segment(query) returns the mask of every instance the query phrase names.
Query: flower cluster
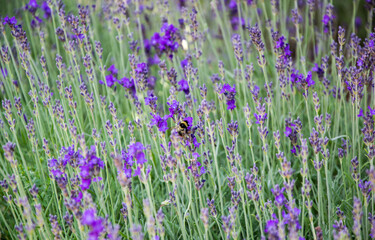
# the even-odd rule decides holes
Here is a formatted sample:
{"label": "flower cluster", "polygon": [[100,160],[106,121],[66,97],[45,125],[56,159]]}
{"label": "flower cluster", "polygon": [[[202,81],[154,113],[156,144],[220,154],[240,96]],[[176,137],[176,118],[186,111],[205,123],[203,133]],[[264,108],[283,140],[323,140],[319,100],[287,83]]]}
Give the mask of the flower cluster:
{"label": "flower cluster", "polygon": [[[105,85],[109,86],[107,87],[112,87],[116,82],[120,82],[117,79],[118,72],[118,68],[117,70],[114,64],[113,64],[106,70],[110,72],[110,74],[106,75],[105,78],[105,82],[101,80],[99,80],[99,83]],[[121,82],[122,84],[122,81]]]}
{"label": "flower cluster", "polygon": [[99,176],[100,172],[101,171],[99,170],[104,168],[104,162],[99,158],[96,155],[95,147],[93,145],[90,150],[88,152],[86,158],[82,163],[80,166],[81,188],[82,190],[86,190],[89,188],[92,181],[95,182],[102,180],[102,177]]}
{"label": "flower cluster", "polygon": [[179,91],[185,92],[184,93],[185,95],[189,95],[190,91],[188,81],[184,80],[186,79],[181,79],[178,83],[180,87]]}
{"label": "flower cluster", "polygon": [[328,4],[326,8],[326,12],[323,17],[322,21],[324,28],[324,33],[328,33],[333,23],[334,18],[335,20],[335,15],[333,15],[333,6],[330,4]]}
{"label": "flower cluster", "polygon": [[[149,39],[145,39],[144,43],[146,52],[150,52],[152,47],[154,48],[158,56],[162,56],[165,53],[171,60],[173,57],[173,53],[177,52],[179,45],[177,41],[176,42],[177,38],[178,29],[172,24],[164,23],[162,27],[161,28],[161,32],[155,32],[153,36]],[[165,33],[162,35],[161,33]]]}
{"label": "flower cluster", "polygon": [[33,18],[30,23],[33,28],[40,25],[43,21],[40,17],[36,15],[36,11],[40,8],[43,12],[44,13],[43,16],[45,19],[49,19],[51,16],[51,9],[48,4],[47,1],[43,1],[42,5],[40,7],[38,4],[36,0],[31,0],[25,5],[25,9],[31,13],[33,17]]}
{"label": "flower cluster", "polygon": [[165,133],[168,129],[168,123],[167,121],[169,117],[169,115],[162,117],[158,114],[156,114],[150,113],[152,117],[151,122],[150,120],[150,125],[152,126],[156,126],[160,132]]}
{"label": "flower cluster", "polygon": [[104,219],[97,217],[96,210],[95,208],[89,208],[84,211],[82,216],[80,220],[81,224],[89,227],[88,239],[93,240],[99,239],[99,238],[105,229],[104,226]]}
{"label": "flower cluster", "polygon": [[193,157],[191,161],[191,165],[188,168],[191,172],[193,176],[195,184],[195,187],[199,190],[203,187],[205,180],[202,180],[200,179],[202,175],[206,173],[206,170],[204,166],[197,160],[200,156],[198,153],[192,153]]}
{"label": "flower cluster", "polygon": [[235,106],[236,101],[235,97],[236,93],[235,85],[234,84],[232,88],[229,84],[224,84],[220,92],[222,94],[224,94],[226,100],[227,108],[228,110],[232,110],[236,108],[236,104]]}
{"label": "flower cluster", "polygon": [[292,84],[293,85],[298,89],[302,91],[304,96],[305,96],[307,99],[309,87],[310,88],[315,85],[315,81],[312,79],[312,75],[311,72],[308,72],[305,76],[297,70],[295,68],[294,70],[290,76],[290,80]]}
{"label": "flower cluster", "polygon": [[229,11],[229,15],[231,26],[234,31],[236,31],[240,28],[244,27],[245,25],[245,20],[242,16],[240,19],[238,12],[239,9],[235,0],[231,0],[229,1],[225,1],[227,2],[226,7],[227,7]]}
{"label": "flower cluster", "polygon": [[[130,178],[133,176],[140,176],[141,178],[141,169],[142,171],[144,165],[147,161],[144,151],[146,149],[141,142],[137,142],[136,143],[130,144],[127,152],[123,152],[123,157],[125,161],[125,162],[123,170],[128,178]],[[148,175],[150,170],[151,169],[148,169],[146,175]]]}

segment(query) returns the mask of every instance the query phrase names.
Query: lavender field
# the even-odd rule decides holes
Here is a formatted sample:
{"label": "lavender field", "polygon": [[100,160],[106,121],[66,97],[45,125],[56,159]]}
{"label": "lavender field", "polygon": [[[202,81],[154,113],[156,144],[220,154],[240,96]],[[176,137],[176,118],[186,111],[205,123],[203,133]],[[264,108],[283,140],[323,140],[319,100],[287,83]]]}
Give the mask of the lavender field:
{"label": "lavender field", "polygon": [[375,0],[153,0],[76,0],[0,1],[0,99],[2,104],[0,118],[0,239],[135,239],[167,240],[172,239],[299,239],[375,239],[375,78]]}

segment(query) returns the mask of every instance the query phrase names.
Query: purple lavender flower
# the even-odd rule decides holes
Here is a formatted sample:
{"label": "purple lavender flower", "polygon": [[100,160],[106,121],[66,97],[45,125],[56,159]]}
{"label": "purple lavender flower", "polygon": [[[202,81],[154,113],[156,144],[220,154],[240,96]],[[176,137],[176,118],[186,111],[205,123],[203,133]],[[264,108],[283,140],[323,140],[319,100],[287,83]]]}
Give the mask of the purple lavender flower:
{"label": "purple lavender flower", "polygon": [[186,94],[184,95],[188,95],[190,92],[188,83],[185,79],[181,79],[178,83],[180,86],[179,92],[180,91],[182,91]]}
{"label": "purple lavender flower", "polygon": [[333,14],[333,6],[330,4],[328,4],[326,8],[326,12],[322,19],[322,22],[324,26],[324,33],[328,33],[330,26],[332,26],[333,21],[335,17]]}
{"label": "purple lavender flower", "polygon": [[[116,77],[118,73],[118,68],[117,70],[114,64],[107,69],[111,74],[105,76],[106,83],[108,87],[112,87],[116,82],[118,82],[122,85],[118,79]],[[99,79],[99,83],[105,85],[104,81],[100,80]]]}
{"label": "purple lavender flower", "polygon": [[375,237],[375,215],[374,215],[370,213],[369,212],[369,216],[368,219],[370,223],[371,227],[370,236],[373,240]]}
{"label": "purple lavender flower", "polygon": [[145,155],[143,151],[145,148],[142,143],[138,142],[135,143],[130,145],[129,147],[128,154],[137,160],[137,164],[142,165],[147,162]]}
{"label": "purple lavender flower", "polygon": [[17,161],[14,158],[14,153],[16,146],[16,144],[11,142],[6,143],[3,147],[5,160],[6,158],[12,165],[16,165]]}
{"label": "purple lavender flower", "polygon": [[312,75],[310,71],[307,73],[306,78],[301,72],[301,74],[297,71],[299,70],[293,69],[295,70],[291,73],[290,78],[291,83],[297,87],[297,89],[302,90],[303,92],[303,96],[306,97],[308,96],[308,92],[309,88],[313,86],[315,83],[314,79],[313,81],[312,79]]}
{"label": "purple lavender flower", "polygon": [[167,121],[170,116],[168,115],[167,115],[163,117],[162,118],[159,114],[155,114],[151,113],[150,114],[153,118],[151,120],[150,125],[153,126],[157,126],[160,132],[165,133],[168,129],[168,125]]}
{"label": "purple lavender flower", "polygon": [[361,221],[363,213],[362,210],[362,206],[360,198],[354,197],[353,204],[353,225],[353,231],[357,238],[359,239],[361,234]]}
{"label": "purple lavender flower", "polygon": [[14,16],[10,18],[7,16],[3,19],[3,25],[9,24],[7,25],[13,26],[17,24],[17,19],[14,17],[16,16]]}
{"label": "purple lavender flower", "polygon": [[256,109],[258,113],[254,113],[254,116],[256,120],[256,124],[258,124],[263,125],[263,124],[266,120],[267,119],[267,115],[265,106],[264,102],[263,104],[258,103],[260,104],[257,107],[256,105]]}
{"label": "purple lavender flower", "polygon": [[188,168],[191,172],[193,176],[195,184],[196,189],[199,190],[203,187],[205,180],[200,179],[202,175],[206,173],[206,171],[205,167],[196,159],[201,156],[197,153],[193,153],[193,159],[191,160],[191,164]]}
{"label": "purple lavender flower", "polygon": [[[187,168],[193,171],[194,169],[198,169],[197,173],[196,171],[198,177],[199,176],[200,176],[204,174],[205,172],[206,174],[206,170],[204,166],[202,166],[202,164],[198,161],[194,161],[196,162],[191,164],[193,165],[191,165]],[[197,157],[195,157],[195,159],[200,156],[199,153]]]}
{"label": "purple lavender flower", "polygon": [[322,79],[324,76],[324,70],[316,63],[315,62],[313,69],[312,67],[312,71],[317,73],[319,79]]}
{"label": "purple lavender flower", "polygon": [[151,37],[148,44],[147,45],[147,51],[150,51],[150,45],[153,46],[156,51],[156,52],[160,57],[164,52],[171,60],[173,57],[173,52],[177,52],[179,45],[177,41],[176,40],[176,36],[178,29],[171,24],[169,26],[168,23],[164,23],[160,31],[164,33],[163,37],[161,34],[157,32]]}
{"label": "purple lavender flower", "polygon": [[167,102],[168,107],[169,105],[168,109],[170,113],[168,116],[174,119],[174,115],[180,115],[181,107],[180,103],[178,101],[174,100],[171,102]]}
{"label": "purple lavender flower", "polygon": [[191,137],[192,139],[192,143],[194,147],[194,150],[198,148],[200,148],[198,147],[202,144],[200,143],[199,143],[197,139],[193,133]]}
{"label": "purple lavender flower", "polygon": [[231,24],[232,27],[234,31],[236,31],[240,28],[238,27],[243,27],[247,24],[246,23],[244,18],[240,18],[237,16],[232,16],[230,20]]}
{"label": "purple lavender flower", "polygon": [[92,146],[88,152],[85,160],[83,160],[80,169],[81,185],[80,185],[82,190],[87,190],[90,186],[92,181],[96,182],[101,180],[101,177],[98,177],[100,170],[104,168],[104,163],[101,159],[96,156],[95,146]]}
{"label": "purple lavender flower", "polygon": [[293,208],[288,205],[287,204],[287,208],[288,212],[283,211],[282,215],[283,217],[283,224],[289,225],[288,226],[288,233],[289,239],[302,239],[304,239],[300,237],[298,238],[298,232],[301,228],[301,226],[298,220],[301,212],[301,210],[295,207]]}
{"label": "purple lavender flower", "polygon": [[189,60],[190,59],[186,58],[182,60],[181,60],[180,64],[182,69],[184,70],[187,65],[188,67]]}
{"label": "purple lavender flower", "polygon": [[32,28],[34,28],[40,25],[43,21],[42,19],[37,16],[35,16],[34,19],[31,20],[30,24]]}
{"label": "purple lavender flower", "polygon": [[242,62],[243,60],[243,53],[241,41],[241,36],[238,34],[234,34],[232,37],[232,43],[236,59],[238,62]]}
{"label": "purple lavender flower", "polygon": [[43,2],[41,7],[44,13],[44,18],[47,19],[51,17],[51,11],[50,7],[49,7],[47,2],[45,1]]}
{"label": "purple lavender flower", "polygon": [[286,200],[286,199],[283,193],[284,193],[285,189],[284,187],[282,188],[279,187],[279,185],[275,185],[275,186],[271,191],[273,194],[275,198],[275,202],[274,202],[277,207],[280,208],[283,206]]}
{"label": "purple lavender flower", "polygon": [[215,217],[215,219],[217,215],[217,211],[215,205],[215,201],[214,199],[210,200],[211,199],[207,198],[207,203],[210,209],[210,212],[211,216]]}
{"label": "purple lavender flower", "polygon": [[134,225],[130,228],[130,232],[133,240],[142,240],[144,239],[144,235],[142,231],[142,226],[139,224],[132,224]]}
{"label": "purple lavender flower", "polygon": [[[112,87],[118,80],[111,74],[106,76],[105,75],[105,80],[108,87]],[[99,79],[99,83],[105,85],[104,81],[100,80]]]}
{"label": "purple lavender flower", "polygon": [[323,17],[322,22],[324,25],[328,25],[330,21],[330,18],[326,13]]}
{"label": "purple lavender flower", "polygon": [[118,68],[117,70],[114,64],[113,64],[106,70],[112,73],[110,74],[117,75],[118,73]]}
{"label": "purple lavender flower", "polygon": [[333,236],[335,240],[344,239],[350,239],[349,234],[349,232],[347,228],[344,224],[342,219],[338,220],[340,221],[335,221],[335,223],[333,225]]}
{"label": "purple lavender flower", "polygon": [[187,122],[189,126],[188,125],[187,129],[189,132],[192,128],[193,122],[193,118],[191,117],[185,117],[183,120]]}
{"label": "purple lavender flower", "polygon": [[316,82],[312,80],[312,75],[310,71],[309,71],[306,76],[305,81],[306,83],[304,84],[307,84],[307,87],[310,87],[314,85],[315,83]]}
{"label": "purple lavender flower", "polygon": [[60,235],[62,231],[61,227],[58,222],[57,220],[57,216],[55,215],[51,215],[50,213],[49,218],[49,220],[51,224],[51,228],[52,228],[51,230],[56,240],[57,239],[61,239],[61,236]]}
{"label": "purple lavender flower", "polygon": [[131,96],[135,97],[136,95],[136,90],[134,80],[133,78],[130,79],[126,77],[122,78],[117,82],[120,84],[120,85],[127,89],[128,89],[128,90],[131,95]]}
{"label": "purple lavender flower", "polygon": [[147,88],[148,86],[149,90],[153,90],[155,87],[156,82],[157,78],[154,76],[149,76],[147,79]]}
{"label": "purple lavender flower", "polygon": [[84,159],[79,150],[78,151],[74,151],[74,146],[68,146],[70,147],[66,148],[63,147],[61,151],[65,153],[64,157],[64,161],[65,161],[71,165],[73,167],[75,167],[82,163],[84,160]]}
{"label": "purple lavender flower", "polygon": [[150,107],[155,114],[156,110],[157,104],[156,102],[158,98],[150,91],[149,92],[149,93],[147,97],[145,97],[145,105],[150,106]]}
{"label": "purple lavender flower", "polygon": [[35,14],[36,11],[39,7],[39,5],[38,5],[36,0],[30,0],[28,4],[26,4],[25,9],[27,9],[30,13]]}
{"label": "purple lavender flower", "polygon": [[268,235],[268,239],[279,239],[279,231],[278,233],[279,225],[279,221],[276,216],[276,214],[273,214],[271,219],[267,221],[264,232]]}
{"label": "purple lavender flower", "polygon": [[274,47],[277,49],[281,49],[284,48],[285,44],[284,39],[285,41],[285,37],[284,36],[280,36],[278,40],[277,39],[276,43]]}
{"label": "purple lavender flower", "polygon": [[209,209],[207,208],[201,208],[201,215],[200,217],[202,221],[205,228],[206,229],[208,229],[209,225]]}
{"label": "purple lavender flower", "polygon": [[229,0],[231,1],[226,1],[227,3],[226,7],[228,8],[229,12],[229,16],[231,24],[232,29],[235,31],[236,31],[240,28],[238,27],[244,27],[245,25],[245,19],[243,18],[239,18],[238,15],[238,11],[237,2],[234,0]]}
{"label": "purple lavender flower", "polygon": [[52,159],[48,160],[48,167],[49,167],[52,174],[55,178],[58,178],[64,175],[65,174],[65,170],[67,163],[68,162],[63,159],[60,158],[56,159]]}
{"label": "purple lavender flower", "polygon": [[263,54],[265,46],[263,41],[262,38],[262,33],[258,25],[257,24],[253,27],[250,27],[248,28],[250,36],[252,43],[253,43],[260,54]]}
{"label": "purple lavender flower", "polygon": [[368,181],[359,180],[361,181],[358,184],[358,186],[361,191],[364,198],[365,200],[366,198],[368,202],[369,200],[370,194],[372,190],[371,187],[371,183]]}
{"label": "purple lavender flower", "polygon": [[287,126],[286,125],[285,132],[284,133],[286,137],[289,137],[292,133],[292,128],[291,128]]}
{"label": "purple lavender flower", "polygon": [[237,107],[236,106],[235,104],[236,102],[235,98],[236,92],[235,86],[234,84],[232,88],[229,84],[224,84],[220,92],[220,93],[225,95],[226,99],[227,107],[228,110],[232,110]]}
{"label": "purple lavender flower", "polygon": [[8,72],[6,68],[0,68],[1,73],[4,79],[5,78],[8,76]]}
{"label": "purple lavender flower", "polygon": [[[373,110],[369,105],[368,107],[369,111],[368,109],[370,115],[373,116],[375,115],[375,107]],[[363,111],[362,112],[363,114]]]}
{"label": "purple lavender flower", "polygon": [[147,63],[141,62],[143,63],[138,63],[135,70],[137,74],[142,74],[147,75],[148,71],[148,68]]}
{"label": "purple lavender flower", "polygon": [[90,209],[86,209],[81,218],[81,224],[89,226],[90,230],[88,234],[88,239],[93,240],[99,239],[99,238],[104,230],[105,230],[104,224],[104,220],[96,216],[96,210],[93,208],[88,208]]}
{"label": "purple lavender flower", "polygon": [[[119,178],[120,183],[122,182],[126,185],[130,183],[130,178],[133,176],[139,176],[142,181],[141,171],[143,167],[143,165],[148,161],[146,160],[144,150],[146,149],[141,142],[137,142],[129,145],[128,150],[128,152],[123,152],[123,159],[126,161],[122,170],[119,170]],[[146,174],[146,178],[149,174],[151,169],[147,167]],[[134,172],[133,171],[134,168]]]}

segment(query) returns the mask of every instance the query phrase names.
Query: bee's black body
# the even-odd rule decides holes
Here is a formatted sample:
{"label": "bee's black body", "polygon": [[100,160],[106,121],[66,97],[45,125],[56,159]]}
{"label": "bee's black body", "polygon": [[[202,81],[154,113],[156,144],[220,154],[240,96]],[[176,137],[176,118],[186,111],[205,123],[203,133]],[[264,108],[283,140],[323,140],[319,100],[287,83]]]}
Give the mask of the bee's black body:
{"label": "bee's black body", "polygon": [[181,121],[179,124],[177,131],[178,132],[180,136],[185,136],[188,132],[189,125],[188,122],[184,121]]}

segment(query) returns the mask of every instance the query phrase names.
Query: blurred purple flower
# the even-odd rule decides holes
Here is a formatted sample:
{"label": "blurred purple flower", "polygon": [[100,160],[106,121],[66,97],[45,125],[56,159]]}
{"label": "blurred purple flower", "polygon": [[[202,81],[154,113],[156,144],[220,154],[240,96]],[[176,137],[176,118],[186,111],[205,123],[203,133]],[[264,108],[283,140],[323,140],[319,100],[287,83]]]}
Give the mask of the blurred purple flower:
{"label": "blurred purple flower", "polygon": [[275,185],[275,186],[271,191],[273,194],[275,198],[275,202],[274,200],[275,205],[279,208],[282,207],[286,200],[286,199],[283,193],[284,193],[285,189],[284,187],[282,188],[279,187],[279,185]]}
{"label": "blurred purple flower", "polygon": [[89,179],[81,179],[81,184],[80,186],[82,190],[86,190],[89,189],[89,188],[91,184],[91,178],[87,178]]}
{"label": "blurred purple flower", "polygon": [[187,96],[190,92],[188,82],[184,79],[181,79],[178,83],[180,86],[180,91],[183,91]]}
{"label": "blurred purple flower", "polygon": [[321,79],[322,79],[324,75],[324,70],[316,63],[315,63],[313,68],[312,69],[313,72],[316,72],[320,80]]}
{"label": "blurred purple flower", "polygon": [[110,74],[114,74],[114,75],[118,74],[118,68],[117,70],[114,64],[113,64],[106,70],[112,73]]}
{"label": "blurred purple flower", "polygon": [[153,118],[152,118],[150,123],[152,127],[153,126],[157,126],[160,132],[161,132],[165,133],[168,129],[168,125],[167,121],[169,117],[169,115],[162,117],[158,114],[156,114],[150,113]]}
{"label": "blurred purple flower", "polygon": [[266,113],[263,115],[258,114],[254,113],[254,116],[256,120],[256,124],[260,124],[262,121],[262,123],[266,121],[265,120],[267,119],[267,113]]}
{"label": "blurred purple flower", "polygon": [[26,4],[25,9],[27,9],[30,13],[34,14],[38,8],[40,6],[38,5],[36,0],[30,0],[28,4]]}
{"label": "blurred purple flower", "polygon": [[322,22],[324,25],[328,25],[330,21],[330,18],[326,13],[323,17]]}
{"label": "blurred purple flower", "polygon": [[357,117],[363,117],[364,116],[363,113],[363,109],[361,107],[359,114],[358,113]]}
{"label": "blurred purple flower", "polygon": [[174,40],[176,40],[176,34],[178,30],[174,25],[166,23],[165,22],[161,28],[161,32],[165,33],[162,37],[160,33],[156,32],[154,34],[150,39],[149,41],[146,41],[147,45],[146,51],[150,51],[151,46],[153,46],[156,51],[156,52],[160,57],[164,52],[171,60],[173,57],[173,53],[177,51],[179,46],[178,42]]}
{"label": "blurred purple flower", "polygon": [[143,62],[142,63],[138,63],[135,70],[137,74],[145,74],[145,76],[148,72],[148,67],[147,63]]}
{"label": "blurred purple flower", "polygon": [[[108,87],[112,87],[118,80],[111,74],[109,75],[108,75],[105,77],[106,83]],[[101,84],[106,84],[101,80],[99,80],[100,85]]]}
{"label": "blurred purple flower", "polygon": [[188,64],[189,60],[186,58],[182,60],[180,64],[182,69],[186,69],[185,68]]}
{"label": "blurred purple flower", "polygon": [[44,12],[44,18],[48,19],[49,18],[51,17],[51,11],[50,7],[49,7],[47,2],[45,1],[43,2],[41,7]]}
{"label": "blurred purple flower", "polygon": [[3,23],[2,21],[3,25],[9,24],[7,25],[13,26],[17,24],[17,19],[14,17],[16,16],[14,16],[10,18],[7,16],[3,19]]}
{"label": "blurred purple flower", "polygon": [[105,229],[103,222],[104,222],[103,219],[97,217],[96,215],[96,211],[94,208],[90,208],[85,210],[81,217],[81,224],[89,226],[90,230],[88,235],[88,239],[93,240],[99,239],[99,238],[101,234]]}
{"label": "blurred purple flower", "polygon": [[2,76],[4,77],[2,78],[6,78],[8,76],[8,72],[6,68],[0,68]]}
{"label": "blurred purple flower", "polygon": [[267,221],[264,232],[267,234],[269,239],[279,239],[279,221],[276,216],[276,214],[273,214],[271,219]]}
{"label": "blurred purple flower", "polygon": [[139,142],[138,142],[131,144],[129,147],[128,154],[137,160],[137,164],[142,165],[147,162],[145,155],[143,151],[146,148]]}
{"label": "blurred purple flower", "polygon": [[286,137],[289,137],[292,132],[292,129],[289,127],[287,125],[284,133]]}
{"label": "blurred purple flower", "polygon": [[30,24],[32,28],[38,27],[43,21],[42,19],[37,16],[34,16],[34,19],[31,20]]}
{"label": "blurred purple flower", "polygon": [[118,81],[119,84],[125,88],[133,90],[131,89],[134,89],[135,92],[135,88],[134,79],[132,78],[130,79],[126,77],[122,78]]}
{"label": "blurred purple flower", "polygon": [[158,98],[152,93],[154,92],[150,92],[146,98],[145,96],[145,105],[150,106],[150,107],[153,111],[154,112],[156,111],[157,103],[156,103]]}
{"label": "blurred purple flower", "polygon": [[180,114],[180,103],[178,101],[174,100],[171,102],[167,102],[168,107],[170,114],[168,115],[169,117],[174,118],[174,115],[179,114]]}
{"label": "blurred purple flower", "polygon": [[368,105],[369,113],[372,117],[373,116],[375,115],[375,108],[373,109],[369,106]]}
{"label": "blurred purple flower", "polygon": [[235,91],[235,86],[234,84],[232,88],[229,84],[224,84],[220,92],[222,95],[223,93],[226,99],[227,107],[228,110],[234,110],[232,109],[236,108],[235,101],[236,89]]}
{"label": "blurred purple flower", "polygon": [[[99,176],[100,170],[104,168],[104,163],[101,159],[96,156],[95,146],[92,146],[88,152],[86,158],[87,159],[82,160],[82,163],[80,167],[81,187],[82,190],[87,190],[90,186],[93,179],[94,178]],[[95,181],[100,181],[101,178],[96,178]]]}

